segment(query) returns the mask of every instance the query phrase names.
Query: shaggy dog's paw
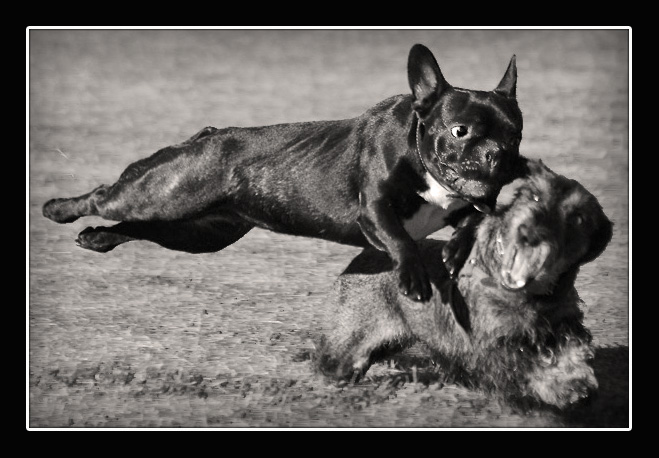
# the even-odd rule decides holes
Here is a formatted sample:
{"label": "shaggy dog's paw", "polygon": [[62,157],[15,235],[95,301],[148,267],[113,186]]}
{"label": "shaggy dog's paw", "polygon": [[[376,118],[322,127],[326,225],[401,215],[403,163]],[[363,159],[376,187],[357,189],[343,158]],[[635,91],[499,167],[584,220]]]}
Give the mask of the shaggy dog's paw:
{"label": "shaggy dog's paw", "polygon": [[591,396],[598,389],[598,383],[590,363],[592,352],[588,345],[582,346],[576,345],[562,348],[553,364],[543,367],[538,367],[535,372],[531,375],[530,386],[537,398],[548,404],[554,405],[562,409]]}
{"label": "shaggy dog's paw", "polygon": [[344,348],[338,349],[328,340],[326,336],[321,336],[320,340],[316,343],[316,351],[311,355],[311,359],[316,371],[325,376],[328,380],[341,385],[348,383],[355,383],[363,377],[370,365],[368,358],[359,358],[359,362],[354,356],[349,348]]}

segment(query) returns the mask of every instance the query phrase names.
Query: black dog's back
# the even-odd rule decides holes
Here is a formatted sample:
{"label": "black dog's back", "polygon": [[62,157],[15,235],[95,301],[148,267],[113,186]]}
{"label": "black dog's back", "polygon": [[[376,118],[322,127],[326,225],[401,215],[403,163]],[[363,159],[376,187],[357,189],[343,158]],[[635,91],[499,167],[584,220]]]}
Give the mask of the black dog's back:
{"label": "black dog's back", "polygon": [[[126,241],[140,239],[153,241],[168,248],[194,252],[216,251],[235,241],[254,226],[289,234],[315,237],[358,246],[370,246],[357,223],[359,212],[359,174],[360,154],[371,142],[380,141],[388,135],[365,135],[373,126],[374,115],[382,126],[406,122],[399,117],[411,103],[411,97],[402,95],[389,98],[355,119],[292,123],[258,127],[205,128],[184,142],[164,148],[128,166],[114,185],[100,187],[88,194],[72,199],[54,199],[44,204],[44,215],[58,222],[70,222],[81,216],[96,215],[123,223],[114,227],[86,228],[77,240],[81,246],[99,251],[107,251]],[[407,147],[404,135],[401,144],[389,151],[394,154]],[[186,236],[187,231],[208,239],[198,242]]]}
{"label": "black dog's back", "polygon": [[[353,120],[340,120],[276,125],[258,128],[233,129],[226,134],[223,142],[229,142],[233,149],[222,153],[222,157],[230,155],[225,166],[230,174],[227,193],[223,198],[223,206],[231,209],[256,226],[283,233],[324,238],[345,243],[354,242],[360,232],[356,222],[358,214],[358,174],[359,152],[352,137],[360,134]],[[365,244],[362,237],[359,244]]]}

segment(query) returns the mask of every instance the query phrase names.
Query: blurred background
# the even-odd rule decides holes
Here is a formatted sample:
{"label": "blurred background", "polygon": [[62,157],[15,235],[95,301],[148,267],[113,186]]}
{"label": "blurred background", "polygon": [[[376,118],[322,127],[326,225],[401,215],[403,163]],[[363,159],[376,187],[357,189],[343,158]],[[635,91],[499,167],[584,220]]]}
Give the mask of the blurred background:
{"label": "blurred background", "polygon": [[[29,427],[286,426],[455,427],[476,426],[626,426],[628,405],[629,291],[629,30],[29,30],[29,309]],[[615,225],[613,240],[602,256],[582,269],[576,285],[586,304],[586,322],[599,349],[595,364],[603,393],[588,410],[562,418],[543,413],[528,417],[509,412],[486,397],[457,386],[415,388],[404,382],[388,392],[376,381],[347,391],[326,386],[313,374],[308,359],[315,338],[326,326],[330,311],[325,300],[335,278],[360,250],[327,242],[280,235],[256,229],[221,253],[197,255],[169,251],[147,242],[125,244],[104,255],[76,248],[74,238],[84,227],[104,224],[97,217],[59,226],[41,216],[41,207],[47,199],[82,194],[101,184],[113,184],[127,165],[168,145],[181,142],[205,126],[247,126],[354,117],[391,95],[409,92],[405,67],[410,47],[420,42],[432,49],[446,79],[454,86],[488,91],[497,86],[513,53],[517,55],[519,104],[525,117],[521,153],[544,161],[552,170],[578,180],[596,196]],[[445,229],[433,237],[450,236]]]}

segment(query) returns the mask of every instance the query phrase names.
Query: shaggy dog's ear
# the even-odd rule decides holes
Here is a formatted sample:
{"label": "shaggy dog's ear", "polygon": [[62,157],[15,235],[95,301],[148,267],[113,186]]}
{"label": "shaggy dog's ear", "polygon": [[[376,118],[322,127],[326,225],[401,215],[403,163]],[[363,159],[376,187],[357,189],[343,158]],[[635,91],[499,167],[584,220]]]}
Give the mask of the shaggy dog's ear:
{"label": "shaggy dog's ear", "polygon": [[602,253],[612,238],[612,233],[613,223],[608,219],[600,208],[600,213],[598,217],[597,228],[595,232],[590,238],[589,249],[579,262],[581,264],[585,264],[594,260]]}
{"label": "shaggy dog's ear", "polygon": [[517,194],[518,189],[527,181],[526,178],[519,178],[504,186],[500,191],[497,197],[496,202],[496,206],[495,208],[497,212],[501,211],[509,207],[513,202]]}
{"label": "shaggy dog's ear", "polygon": [[519,156],[516,161],[512,172],[509,179],[500,191],[496,199],[496,210],[498,211],[509,206],[513,201],[516,195],[515,190],[533,173],[543,167],[545,167],[542,161],[529,159],[523,156]]}

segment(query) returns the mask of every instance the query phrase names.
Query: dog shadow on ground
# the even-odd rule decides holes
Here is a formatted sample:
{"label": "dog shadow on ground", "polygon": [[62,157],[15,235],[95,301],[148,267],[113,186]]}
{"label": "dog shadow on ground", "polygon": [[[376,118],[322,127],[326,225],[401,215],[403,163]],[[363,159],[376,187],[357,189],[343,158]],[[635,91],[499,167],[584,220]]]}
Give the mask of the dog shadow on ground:
{"label": "dog shadow on ground", "polygon": [[616,346],[596,348],[593,364],[594,372],[599,384],[599,388],[596,394],[584,405],[566,412],[564,417],[567,426],[574,427],[624,428],[630,426],[629,421],[629,350],[627,346]]}
{"label": "dog shadow on ground", "polygon": [[[570,428],[629,428],[629,350],[627,346],[596,348],[592,367],[599,384],[599,390],[588,399],[580,402],[563,411],[550,406],[529,405],[523,402],[508,402],[508,406],[515,412],[522,414],[528,410],[542,411],[556,418],[558,425]],[[455,383],[469,387],[462,379],[462,374],[453,374],[448,377],[422,347],[417,346],[396,355],[397,375],[375,376],[368,377],[374,381],[383,377],[388,378],[394,377],[388,383],[394,385],[399,381],[404,383],[413,381],[425,385]]]}

